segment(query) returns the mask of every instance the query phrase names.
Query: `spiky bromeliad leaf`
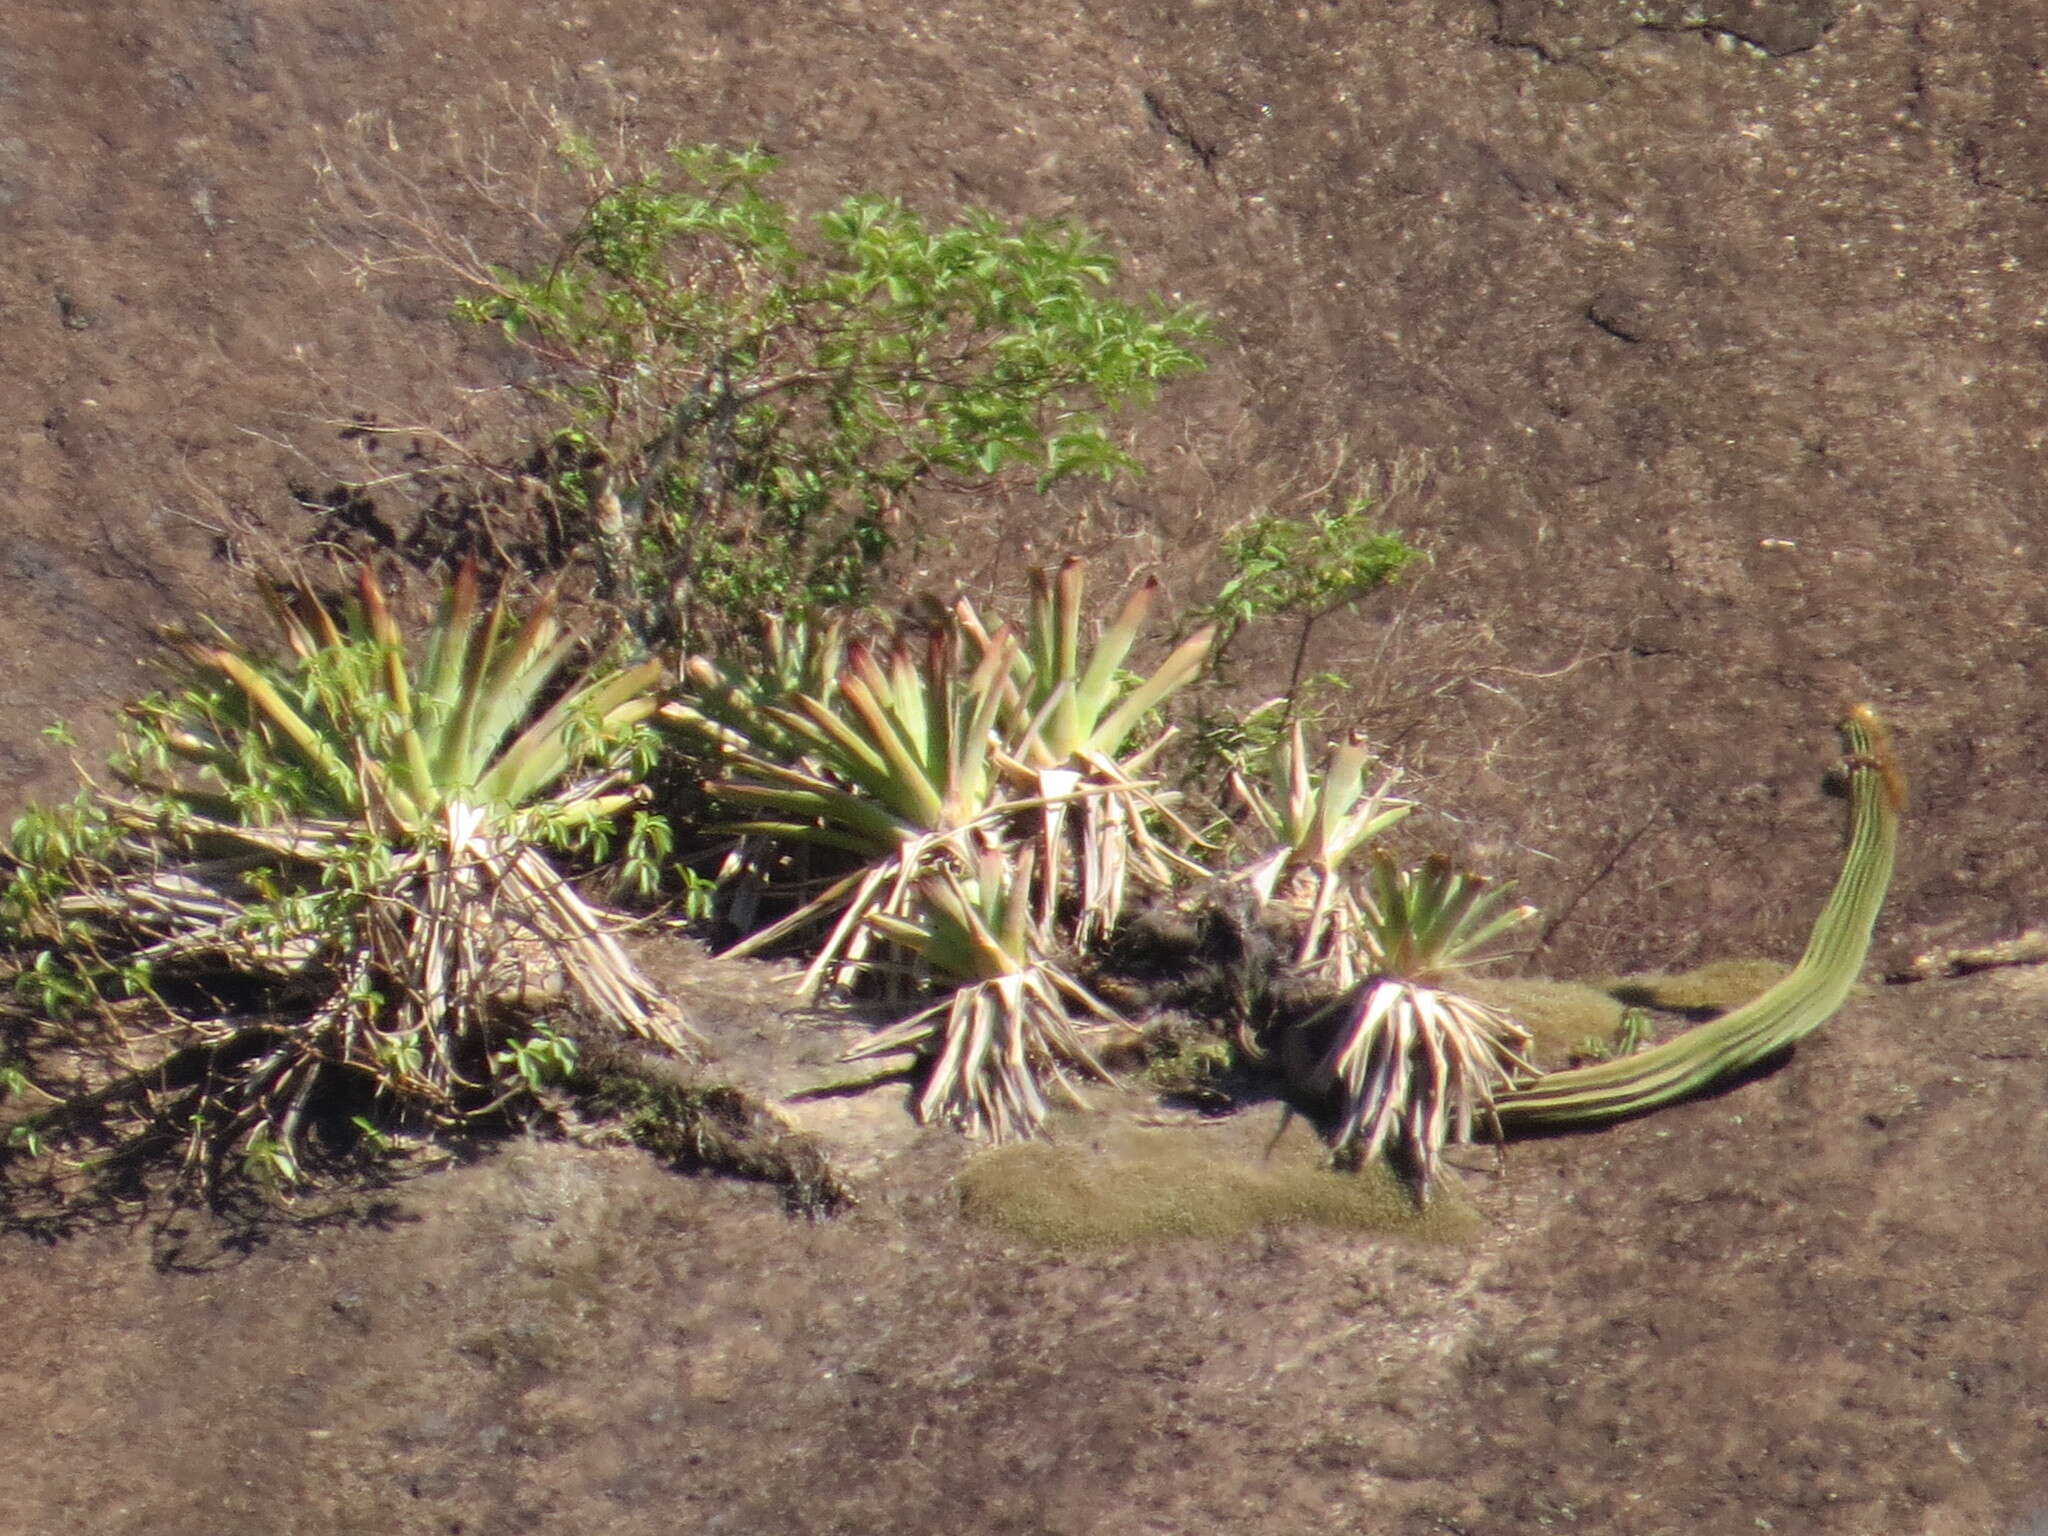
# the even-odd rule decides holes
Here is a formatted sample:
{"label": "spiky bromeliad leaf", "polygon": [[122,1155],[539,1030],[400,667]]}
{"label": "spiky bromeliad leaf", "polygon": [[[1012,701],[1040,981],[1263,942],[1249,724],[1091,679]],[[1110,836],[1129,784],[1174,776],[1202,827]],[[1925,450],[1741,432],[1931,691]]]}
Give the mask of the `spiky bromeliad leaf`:
{"label": "spiky bromeliad leaf", "polygon": [[1336,1028],[1310,1084],[1335,1091],[1341,1107],[1331,1139],[1341,1163],[1362,1163],[1394,1149],[1407,1159],[1421,1200],[1427,1201],[1444,1145],[1470,1141],[1475,1127],[1494,1128],[1493,1104],[1518,1076],[1527,1072],[1528,1035],[1505,1014],[1458,992],[1458,980],[1496,938],[1533,915],[1528,907],[1499,908],[1506,893],[1482,878],[1457,871],[1439,855],[1416,870],[1403,869],[1383,851],[1376,853],[1365,898],[1354,902],[1357,926],[1344,932],[1335,960],[1340,978],[1360,966],[1368,973],[1336,1001],[1295,1028],[1308,1033],[1333,1020]]}
{"label": "spiky bromeliad leaf", "polygon": [[1533,917],[1533,909],[1523,906],[1501,908],[1507,891],[1481,876],[1455,870],[1445,855],[1431,855],[1419,870],[1404,869],[1386,850],[1376,850],[1369,871],[1364,936],[1374,970],[1423,985],[1436,985],[1478,963],[1494,940]]}
{"label": "spiky bromeliad leaf", "polygon": [[1343,884],[1344,866],[1357,850],[1404,819],[1413,805],[1388,795],[1397,773],[1388,769],[1370,791],[1366,785],[1367,748],[1357,738],[1336,746],[1321,777],[1311,774],[1301,723],[1297,722],[1274,756],[1271,795],[1238,772],[1231,775],[1231,787],[1275,847],[1233,876],[1262,908],[1290,894],[1307,902],[1295,956],[1297,965],[1317,965],[1332,957],[1365,920]]}
{"label": "spiky bromeliad leaf", "polygon": [[[1030,621],[1011,673],[1017,685],[1014,716],[1004,731],[1020,757],[1037,765],[1062,766],[1081,756],[1124,761],[1129,737],[1143,717],[1200,673],[1213,643],[1214,626],[1205,626],[1180,644],[1151,674],[1131,684],[1123,668],[1160,594],[1157,578],[1149,578],[1127,600],[1084,657],[1082,643],[1086,568],[1078,557],[1069,556],[1056,573],[1034,568]],[[981,629],[970,604],[957,610],[963,628],[976,635]],[[1157,749],[1149,744],[1139,756],[1148,757]]]}
{"label": "spiky bromeliad leaf", "polygon": [[999,1142],[1037,1133],[1049,1109],[1043,1090],[1048,1082],[1083,1108],[1069,1070],[1106,1083],[1110,1077],[1087,1044],[1072,1012],[1075,1007],[1105,1023],[1122,1024],[1120,1017],[1038,947],[1033,919],[1035,850],[1027,845],[1011,860],[1000,853],[985,853],[971,878],[950,870],[920,882],[917,918],[879,914],[870,919],[892,942],[919,956],[949,995],[846,1054],[850,1061],[914,1050],[928,1058],[927,1075],[916,1106],[920,1120],[954,1123]]}
{"label": "spiky bromeliad leaf", "polygon": [[1652,1048],[1608,1062],[1544,1075],[1498,1098],[1495,1108],[1505,1129],[1583,1125],[1611,1120],[1667,1105],[1750,1068],[1799,1041],[1831,1017],[1853,990],[1867,957],[1873,929],[1888,890],[1905,796],[1904,778],[1882,722],[1870,708],[1858,704],[1842,722],[1851,811],[1848,846],[1838,880],[1813,929],[1805,953],[1789,975],[1748,1004]]}
{"label": "spiky bromeliad leaf", "polygon": [[[252,822],[375,819],[403,832],[423,830],[458,800],[505,819],[546,797],[555,832],[605,819],[631,802],[604,792],[624,784],[614,765],[602,763],[612,745],[654,713],[658,662],[586,677],[536,715],[538,702],[581,642],[557,623],[552,595],[544,596],[512,635],[502,599],[479,616],[476,570],[467,564],[447,590],[421,676],[415,679],[382,588],[367,566],[359,574],[357,604],[344,627],[303,581],[289,603],[272,603],[293,656],[289,665],[268,662],[225,637],[180,643],[200,682],[217,678],[226,688],[194,688],[139,711],[154,756],[137,758],[128,771],[146,793],[191,809],[208,809],[232,798]],[[565,794],[556,788],[566,776],[596,763],[606,784],[581,783]],[[176,764],[200,770],[201,786],[169,770]]]}
{"label": "spiky bromeliad leaf", "polygon": [[[726,828],[747,837],[840,850],[864,862],[786,917],[744,939],[727,953],[753,954],[802,929],[829,923],[829,933],[805,972],[802,991],[807,997],[846,974],[860,974],[882,929],[870,920],[879,915],[904,916],[914,909],[921,880],[944,867],[971,867],[982,849],[998,845],[1014,803],[991,758],[994,721],[1004,701],[1003,679],[1015,642],[1003,632],[968,669],[954,634],[937,630],[919,647],[902,635],[882,653],[854,643],[830,693],[799,692],[790,703],[734,712],[724,771],[706,786],[714,800],[754,814]],[[802,753],[794,762],[777,761],[772,752],[791,743]]]}
{"label": "spiky bromeliad leaf", "polygon": [[1380,977],[1366,982],[1341,1005],[1340,1027],[1319,1072],[1339,1090],[1344,1108],[1331,1138],[1340,1164],[1364,1163],[1388,1149],[1398,1149],[1409,1162],[1419,1199],[1426,1202],[1437,1175],[1443,1146],[1471,1142],[1475,1126],[1494,1132],[1496,1099],[1527,1066],[1528,1035],[1503,1012],[1453,991]]}
{"label": "spiky bromeliad leaf", "polygon": [[[1052,929],[1059,904],[1070,896],[1075,939],[1083,943],[1117,926],[1131,880],[1162,890],[1184,875],[1200,878],[1209,873],[1190,855],[1203,841],[1172,809],[1172,799],[1145,776],[1146,767],[1172,737],[1169,729],[1133,749],[1130,739],[1150,714],[1202,672],[1213,646],[1215,627],[1205,626],[1176,646],[1152,672],[1133,681],[1124,666],[1159,596],[1158,579],[1148,579],[1127,600],[1089,649],[1082,645],[1086,569],[1071,555],[1056,572],[1033,569],[1030,620],[1010,666],[1010,691],[1000,723],[1001,761],[1027,794],[1039,801],[1040,927]],[[963,599],[954,609],[954,626],[985,653],[991,641],[972,605]]]}
{"label": "spiky bromeliad leaf", "polygon": [[730,750],[766,751],[777,762],[802,756],[802,743],[773,728],[765,711],[772,707],[792,707],[799,694],[824,699],[833,695],[845,657],[846,638],[842,621],[766,614],[760,620],[748,654],[737,661],[702,655],[691,655],[682,665],[678,696],[662,706],[662,720],[691,734],[714,758]]}
{"label": "spiky bromeliad leaf", "polygon": [[436,1119],[458,1119],[487,1100],[492,1021],[509,995],[562,987],[597,1021],[682,1052],[691,1032],[616,944],[613,920],[590,906],[544,859],[535,844],[592,846],[615,815],[636,803],[634,756],[661,671],[654,663],[581,677],[541,707],[579,643],[556,623],[550,598],[515,625],[502,601],[481,607],[473,567],[451,583],[416,670],[377,579],[365,567],[349,612],[337,616],[305,582],[273,606],[287,645],[282,659],[248,650],[223,632],[179,646],[192,671],[184,688],[132,710],[138,722],[116,767],[128,789],[90,789],[110,834],[86,857],[45,869],[15,847],[15,889],[40,891],[40,922],[116,970],[186,975],[203,996],[222,973],[261,978],[275,1002],[263,1020],[181,1017],[201,1049],[219,1047],[235,1063],[196,1111],[211,1160],[262,1143],[299,1168],[304,1117],[316,1083],[331,1071],[357,1072]]}
{"label": "spiky bromeliad leaf", "polygon": [[884,645],[850,644],[831,687],[804,687],[773,703],[726,685],[711,664],[695,665],[685,681],[701,697],[672,718],[717,743],[722,767],[706,786],[710,796],[740,814],[725,825],[743,839],[823,848],[864,860],[864,867],[833,879],[786,917],[745,937],[732,953],[755,953],[807,927],[832,925],[805,975],[805,989],[887,971],[866,959],[889,930],[869,917],[913,918],[925,876],[947,869],[970,881],[981,852],[1036,845],[1034,923],[1041,944],[1066,928],[1080,941],[1115,925],[1130,879],[1165,886],[1180,872],[1205,873],[1179,850],[1199,841],[1141,772],[1165,736],[1132,753],[1126,747],[1145,714],[1196,674],[1208,649],[1207,631],[1178,646],[1151,675],[1129,686],[1121,668],[1157,596],[1150,584],[1130,599],[1093,649],[1083,652],[1081,564],[1071,559],[1056,577],[1036,572],[1031,626],[1021,640],[1006,625],[990,632],[964,599],[919,633],[900,633]]}

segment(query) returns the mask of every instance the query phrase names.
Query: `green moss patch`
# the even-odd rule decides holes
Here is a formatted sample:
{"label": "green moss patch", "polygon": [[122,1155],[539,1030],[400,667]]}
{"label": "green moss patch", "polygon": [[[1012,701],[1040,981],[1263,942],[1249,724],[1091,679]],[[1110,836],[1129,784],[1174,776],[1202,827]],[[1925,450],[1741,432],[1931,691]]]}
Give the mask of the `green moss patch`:
{"label": "green moss patch", "polygon": [[1781,962],[1760,958],[1716,960],[1683,972],[1671,973],[1652,972],[1629,975],[1602,984],[1608,992],[1622,1002],[1695,1016],[1717,1016],[1748,1003],[1789,974],[1791,967]]}
{"label": "green moss patch", "polygon": [[1300,1226],[1446,1242],[1468,1241],[1479,1225],[1479,1216],[1454,1187],[1440,1186],[1427,1208],[1418,1209],[1407,1186],[1381,1162],[1354,1174],[1334,1172],[1313,1129],[1297,1116],[1282,1130],[1278,1107],[1222,1122],[1163,1128],[1085,1125],[1086,1139],[1052,1144],[1033,1142],[991,1149],[973,1159],[956,1183],[965,1216],[977,1224],[1057,1250],[1127,1249],[1183,1239],[1230,1240],[1261,1229]]}
{"label": "green moss patch", "polygon": [[1537,978],[1504,979],[1476,979],[1460,984],[1459,990],[1475,1000],[1505,1012],[1532,1035],[1531,1056],[1537,1066],[1552,1070],[1617,1047],[1624,1013],[1624,1003],[1613,994],[1585,983]]}

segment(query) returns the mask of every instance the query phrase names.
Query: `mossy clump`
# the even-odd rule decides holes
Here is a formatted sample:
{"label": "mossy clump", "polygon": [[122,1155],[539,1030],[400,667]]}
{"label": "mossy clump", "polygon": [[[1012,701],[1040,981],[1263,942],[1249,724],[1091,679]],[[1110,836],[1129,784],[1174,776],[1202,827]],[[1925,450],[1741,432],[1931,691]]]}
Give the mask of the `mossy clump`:
{"label": "mossy clump", "polygon": [[1530,1034],[1529,1058],[1540,1068],[1555,1069],[1620,1048],[1625,1009],[1622,1001],[1611,993],[1585,983],[1537,978],[1477,978],[1460,983],[1460,990],[1477,1001],[1505,1013]]}
{"label": "mossy clump", "polygon": [[791,1210],[809,1216],[835,1215],[857,1203],[854,1195],[814,1139],[797,1130],[767,1101],[735,1085],[697,1080],[679,1062],[608,1041],[586,1044],[570,1087],[587,1105],[615,1121],[628,1139],[662,1161],[683,1171],[706,1171],[778,1185]]}
{"label": "mossy clump", "polygon": [[977,1224],[1060,1251],[1138,1248],[1176,1240],[1230,1241],[1261,1229],[1301,1226],[1449,1243],[1469,1240],[1480,1218],[1454,1187],[1439,1187],[1427,1208],[1418,1208],[1408,1186],[1380,1160],[1355,1173],[1333,1171],[1312,1126],[1295,1116],[1276,1134],[1277,1109],[1207,1124],[1160,1128],[1120,1125],[1101,1129],[1086,1142],[1028,1143],[991,1149],[974,1158],[956,1182],[965,1216]]}
{"label": "mossy clump", "polygon": [[1146,1029],[1142,1042],[1144,1084],[1163,1099],[1204,1106],[1227,1105],[1231,1100],[1223,1085],[1237,1066],[1237,1053],[1230,1040],[1216,1030],[1186,1016],[1169,1014]]}
{"label": "mossy clump", "polygon": [[1601,983],[1606,991],[1621,1002],[1676,1013],[1699,1020],[1717,1017],[1755,999],[1790,973],[1790,965],[1761,957],[1716,960],[1686,971],[1674,973],[1653,972],[1633,974]]}

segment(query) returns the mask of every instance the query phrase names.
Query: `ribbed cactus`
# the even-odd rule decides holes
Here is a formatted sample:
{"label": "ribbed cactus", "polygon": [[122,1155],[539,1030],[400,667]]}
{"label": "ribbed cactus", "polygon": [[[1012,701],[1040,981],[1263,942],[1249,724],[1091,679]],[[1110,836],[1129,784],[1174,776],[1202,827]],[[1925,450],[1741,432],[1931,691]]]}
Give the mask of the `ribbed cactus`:
{"label": "ribbed cactus", "polygon": [[1503,1129],[1577,1126],[1607,1121],[1667,1105],[1750,1068],[1797,1042],[1825,1022],[1848,997],[1862,971],[1892,871],[1906,786],[1884,726],[1867,706],[1857,705],[1842,722],[1851,809],[1850,839],[1839,880],[1815,925],[1805,953],[1790,974],[1750,1003],[1652,1048],[1611,1061],[1544,1075],[1496,1098],[1494,1107]]}

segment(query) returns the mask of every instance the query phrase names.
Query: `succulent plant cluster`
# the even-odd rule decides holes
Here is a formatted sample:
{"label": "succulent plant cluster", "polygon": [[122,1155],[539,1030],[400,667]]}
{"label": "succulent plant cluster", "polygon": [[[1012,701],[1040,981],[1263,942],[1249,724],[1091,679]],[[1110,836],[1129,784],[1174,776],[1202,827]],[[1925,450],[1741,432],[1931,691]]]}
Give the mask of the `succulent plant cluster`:
{"label": "succulent plant cluster", "polygon": [[270,654],[215,633],[181,639],[178,687],[136,706],[110,781],[16,826],[0,905],[23,992],[44,1017],[81,1010],[141,1019],[202,1067],[165,1099],[187,1122],[193,1160],[298,1177],[323,1087],[345,1079],[442,1125],[475,1118],[574,1069],[576,1044],[557,1019],[688,1055],[695,1036],[619,944],[622,917],[591,901],[561,862],[611,863],[649,889],[673,875],[674,831],[649,808],[648,775],[664,756],[692,763],[700,792],[691,855],[724,854],[716,891],[735,954],[800,951],[803,994],[850,993],[892,1014],[851,1056],[908,1058],[922,1074],[918,1115],[1001,1140],[1040,1132],[1054,1096],[1109,1077],[1100,1039],[1136,1027],[1090,985],[1089,958],[1148,900],[1226,882],[1323,995],[1321,1006],[1256,1025],[1299,1066],[1297,1089],[1321,1100],[1340,1162],[1394,1157],[1426,1199],[1444,1148],[1513,1125],[1579,1124],[1658,1106],[1783,1048],[1838,1008],[1861,965],[1888,878],[1900,803],[1896,764],[1867,709],[1848,717],[1852,841],[1841,882],[1799,967],[1755,1003],[1652,1048],[1572,1071],[1541,1074],[1513,1017],[1465,991],[1468,976],[1532,912],[1440,856],[1404,866],[1383,841],[1415,809],[1362,740],[1341,741],[1317,763],[1297,723],[1263,765],[1240,764],[1229,779],[1238,815],[1198,818],[1161,772],[1170,700],[1204,671],[1215,634],[1203,627],[1131,671],[1160,590],[1142,584],[1091,639],[1081,562],[1035,573],[1023,624],[991,623],[966,599],[868,635],[834,619],[768,619],[749,653],[604,664],[542,597],[518,620],[464,568],[415,644],[367,567],[342,603],[300,581],[271,599],[283,644]]}
{"label": "succulent plant cluster", "polygon": [[[1116,1019],[1077,977],[1069,957],[1113,929],[1135,895],[1203,870],[1192,856],[1200,842],[1147,771],[1169,734],[1154,712],[1201,671],[1213,633],[1200,629],[1142,678],[1124,670],[1158,597],[1155,582],[1139,588],[1091,646],[1083,643],[1084,568],[1070,559],[1056,573],[1038,572],[1024,630],[988,625],[968,600],[873,644],[824,637],[818,655],[838,665],[776,663],[776,675],[805,680],[778,696],[747,695],[722,667],[702,658],[685,667],[686,691],[668,717],[701,736],[716,763],[705,788],[743,848],[730,871],[756,893],[776,885],[779,870],[802,870],[787,913],[742,940],[735,952],[754,953],[808,932],[818,935],[802,986],[809,996],[829,986],[928,1004],[860,1050],[863,1057],[913,1049],[931,1059],[919,1113],[1001,1138],[1036,1131],[1047,1111],[1040,1082],[1105,1074],[1068,1014]],[[789,631],[774,629],[766,644],[787,656]],[[807,863],[789,860],[791,848],[823,855]]]}

